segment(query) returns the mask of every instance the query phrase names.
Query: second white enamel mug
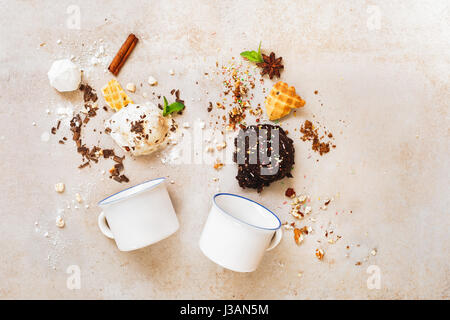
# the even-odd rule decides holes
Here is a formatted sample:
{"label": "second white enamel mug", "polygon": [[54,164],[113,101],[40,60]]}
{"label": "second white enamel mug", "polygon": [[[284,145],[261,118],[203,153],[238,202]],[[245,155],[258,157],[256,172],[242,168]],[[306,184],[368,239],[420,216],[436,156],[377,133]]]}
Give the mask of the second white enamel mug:
{"label": "second white enamel mug", "polygon": [[272,212],[260,204],[254,201],[241,196],[227,193],[218,193],[213,198],[213,204],[203,230],[199,243],[200,248],[207,257],[214,262],[228,269],[239,272],[251,272],[256,270],[265,252],[271,250],[277,246],[282,239],[281,223],[277,216]]}

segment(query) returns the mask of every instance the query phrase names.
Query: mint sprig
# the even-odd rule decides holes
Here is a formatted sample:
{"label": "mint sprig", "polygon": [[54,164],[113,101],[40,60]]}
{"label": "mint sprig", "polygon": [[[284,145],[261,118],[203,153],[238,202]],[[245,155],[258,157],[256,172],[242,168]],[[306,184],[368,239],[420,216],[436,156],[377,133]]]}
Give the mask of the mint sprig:
{"label": "mint sprig", "polygon": [[259,45],[258,51],[245,51],[240,53],[241,56],[249,61],[259,63],[264,62],[261,52],[261,41]]}
{"label": "mint sprig", "polygon": [[163,116],[166,116],[174,112],[178,112],[184,109],[185,107],[183,103],[181,102],[175,102],[169,105],[167,100],[165,96],[163,96],[164,101]]}

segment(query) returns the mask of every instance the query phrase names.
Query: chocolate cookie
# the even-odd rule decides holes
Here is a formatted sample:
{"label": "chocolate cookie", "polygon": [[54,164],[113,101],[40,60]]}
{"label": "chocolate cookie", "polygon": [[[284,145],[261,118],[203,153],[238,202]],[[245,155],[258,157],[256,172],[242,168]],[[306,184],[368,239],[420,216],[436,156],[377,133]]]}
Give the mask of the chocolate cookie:
{"label": "chocolate cookie", "polygon": [[291,173],[294,163],[294,155],[295,151],[292,139],[289,138],[281,127],[268,124],[263,124],[259,125],[252,125],[241,129],[234,142],[235,146],[235,150],[233,159],[238,165],[238,172],[236,178],[241,188],[255,188],[260,193],[265,185],[267,186],[274,181],[280,180],[286,177],[292,177]]}

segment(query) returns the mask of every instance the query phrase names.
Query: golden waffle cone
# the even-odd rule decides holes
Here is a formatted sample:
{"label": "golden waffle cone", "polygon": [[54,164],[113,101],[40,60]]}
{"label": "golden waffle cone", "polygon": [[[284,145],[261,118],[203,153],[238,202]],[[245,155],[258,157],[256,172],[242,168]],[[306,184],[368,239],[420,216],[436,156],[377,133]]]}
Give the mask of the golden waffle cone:
{"label": "golden waffle cone", "polygon": [[268,115],[270,120],[276,120],[282,118],[290,113],[291,109],[303,107],[305,105],[305,101],[298,95],[297,95],[294,87],[289,87],[288,84],[281,81],[278,81],[272,88],[270,92],[265,101],[266,111]]}
{"label": "golden waffle cone", "polygon": [[103,95],[106,102],[110,107],[116,111],[119,111],[123,107],[129,104],[132,104],[133,102],[127,95],[118,82],[114,78],[108,82],[108,84],[103,87],[102,90]]}

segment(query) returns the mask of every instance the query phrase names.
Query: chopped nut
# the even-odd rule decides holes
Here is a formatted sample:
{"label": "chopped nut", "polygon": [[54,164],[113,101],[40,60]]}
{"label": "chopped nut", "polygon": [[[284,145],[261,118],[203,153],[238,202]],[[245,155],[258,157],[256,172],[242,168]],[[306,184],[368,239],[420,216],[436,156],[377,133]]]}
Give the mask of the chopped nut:
{"label": "chopped nut", "polygon": [[286,222],[287,223],[283,224],[283,226],[285,229],[286,230],[290,230],[294,229],[294,226]]}
{"label": "chopped nut", "polygon": [[304,215],[300,210],[300,205],[295,205],[297,206],[292,207],[290,214],[296,218],[299,219],[303,219]]}
{"label": "chopped nut", "polygon": [[63,193],[65,189],[65,184],[60,182],[60,183],[55,184],[55,191],[59,193]]}
{"label": "chopped nut", "polygon": [[175,76],[175,71],[172,69],[170,69],[169,72],[169,74],[173,76],[174,74]]}
{"label": "chopped nut", "polygon": [[374,256],[377,254],[377,249],[373,249],[371,252],[371,255]]}
{"label": "chopped nut", "polygon": [[55,223],[57,227],[62,228],[65,226],[65,222],[63,218],[61,216],[57,216],[56,219]]}
{"label": "chopped nut", "polygon": [[315,254],[318,259],[321,260],[323,259],[325,253],[324,252],[322,249],[316,249],[316,250]]}
{"label": "chopped nut", "polygon": [[296,242],[298,246],[299,245],[303,242],[304,239],[302,230],[297,228],[294,228],[294,236],[295,242]]}
{"label": "chopped nut", "polygon": [[217,145],[216,148],[218,151],[219,151],[226,148],[227,145],[226,142],[222,142],[222,143]]}
{"label": "chopped nut", "polygon": [[133,83],[129,83],[126,85],[126,89],[130,92],[134,93],[136,90],[136,85]]}
{"label": "chopped nut", "polygon": [[148,84],[152,86],[158,85],[157,84],[158,82],[157,81],[154,77],[150,76],[149,76],[148,80]]}
{"label": "chopped nut", "polygon": [[80,203],[82,202],[82,198],[80,194],[78,193],[76,193],[75,197],[77,202]]}
{"label": "chopped nut", "polygon": [[219,170],[224,166],[224,164],[217,160],[215,164],[214,165],[214,169]]}

